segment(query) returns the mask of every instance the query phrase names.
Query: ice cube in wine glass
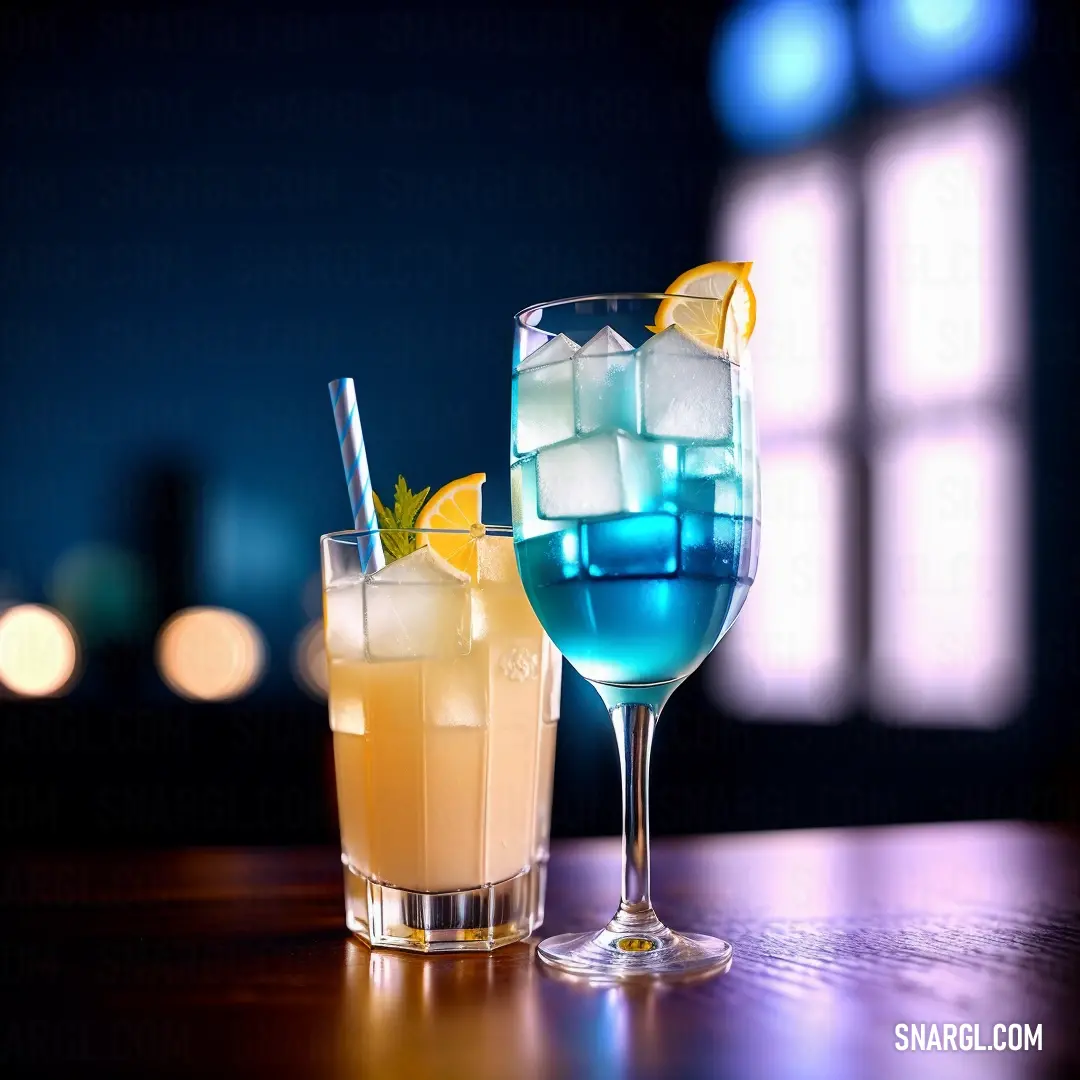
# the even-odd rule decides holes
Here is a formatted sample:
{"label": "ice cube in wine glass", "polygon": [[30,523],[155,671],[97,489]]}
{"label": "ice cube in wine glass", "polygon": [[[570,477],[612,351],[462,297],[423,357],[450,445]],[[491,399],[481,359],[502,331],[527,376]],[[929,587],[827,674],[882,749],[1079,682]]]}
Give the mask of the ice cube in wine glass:
{"label": "ice cube in wine glass", "polygon": [[732,367],[725,355],[705,347],[675,326],[670,326],[645,342],[637,351],[637,361],[641,369],[641,432],[650,437],[671,439],[685,443],[725,443],[732,439]]}
{"label": "ice cube in wine glass", "polygon": [[582,346],[573,357],[576,431],[581,435],[601,431],[637,432],[637,384],[635,355],[633,345],[607,325]]}
{"label": "ice cube in wine glass", "polygon": [[539,515],[541,519],[586,519],[624,513],[639,513],[662,510],[677,472],[677,456],[671,452],[676,448],[619,432],[592,435],[543,449],[536,456],[536,467]]}
{"label": "ice cube in wine glass", "polygon": [[558,334],[525,358],[515,371],[513,386],[516,421],[514,453],[520,456],[573,437],[575,433],[572,357],[578,352],[578,345],[565,335]]}

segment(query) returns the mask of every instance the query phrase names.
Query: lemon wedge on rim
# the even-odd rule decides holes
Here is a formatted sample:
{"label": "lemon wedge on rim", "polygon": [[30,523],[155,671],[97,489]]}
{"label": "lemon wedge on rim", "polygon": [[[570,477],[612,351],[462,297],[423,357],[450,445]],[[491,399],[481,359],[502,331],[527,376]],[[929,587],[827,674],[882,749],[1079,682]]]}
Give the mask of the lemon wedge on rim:
{"label": "lemon wedge on rim", "polygon": [[[475,473],[450,482],[430,497],[415,522],[417,547],[428,546],[455,568],[477,579],[477,551],[475,540],[485,534],[481,522],[482,498],[481,488],[486,481],[486,473]],[[418,530],[457,530],[453,532],[427,532]]]}
{"label": "lemon wedge on rim", "polygon": [[669,295],[660,303],[653,327],[647,328],[655,333],[673,325],[708,348],[722,351],[728,333],[737,333],[743,346],[749,342],[756,322],[756,299],[748,279],[753,262],[714,261],[691,269],[679,276],[665,291]]}

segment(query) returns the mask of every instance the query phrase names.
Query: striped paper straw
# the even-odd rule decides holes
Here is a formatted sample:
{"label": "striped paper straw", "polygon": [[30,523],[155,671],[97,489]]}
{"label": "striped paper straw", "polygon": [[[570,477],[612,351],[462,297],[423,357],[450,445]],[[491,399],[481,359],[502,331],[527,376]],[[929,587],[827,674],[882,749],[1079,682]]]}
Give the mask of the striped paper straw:
{"label": "striped paper straw", "polygon": [[[357,407],[354,381],[350,377],[329,382],[329,387],[349,494],[355,529],[359,531],[377,530],[378,526],[363,435]],[[381,540],[375,531],[358,543],[361,566],[364,573],[372,573],[385,567],[385,558]]]}

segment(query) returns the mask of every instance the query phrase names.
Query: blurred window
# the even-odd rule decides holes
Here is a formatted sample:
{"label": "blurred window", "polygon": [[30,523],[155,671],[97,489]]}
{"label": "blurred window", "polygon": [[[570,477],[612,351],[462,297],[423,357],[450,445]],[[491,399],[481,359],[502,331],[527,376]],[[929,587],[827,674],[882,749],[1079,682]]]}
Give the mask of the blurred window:
{"label": "blurred window", "polygon": [[847,256],[852,244],[851,175],[834,156],[815,154],[764,167],[744,177],[732,190],[722,212],[716,254],[735,259],[752,258],[759,317],[752,344],[754,387],[760,437],[765,519],[758,577],[740,618],[715,655],[722,664],[722,690],[727,701],[745,715],[827,719],[842,711],[851,682],[849,634],[844,596],[845,539],[843,527],[849,502],[843,456],[843,426],[854,407],[849,306],[852,301],[851,267]]}
{"label": "blurred window", "polygon": [[985,97],[895,120],[854,160],[821,152],[757,164],[737,178],[720,203],[713,257],[753,258],[760,317],[753,344],[762,462],[764,522],[759,575],[741,618],[710,661],[706,679],[717,700],[748,718],[834,720],[864,704],[882,719],[903,723],[991,726],[1008,721],[1023,703],[1027,677],[1028,536],[1027,451],[1023,403],[1027,371],[1021,140],[1012,113],[997,100]]}

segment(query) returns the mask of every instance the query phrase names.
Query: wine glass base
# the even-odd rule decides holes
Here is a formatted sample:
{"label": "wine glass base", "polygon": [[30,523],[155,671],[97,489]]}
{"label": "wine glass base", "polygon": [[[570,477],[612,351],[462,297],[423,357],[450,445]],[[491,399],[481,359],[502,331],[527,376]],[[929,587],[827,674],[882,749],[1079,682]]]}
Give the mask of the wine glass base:
{"label": "wine glass base", "polygon": [[644,978],[675,980],[702,978],[725,973],[732,964],[732,946],[724,940],[700,934],[678,934],[662,926],[656,931],[638,935],[614,932],[609,928],[590,933],[560,935],[542,940],[537,949],[538,957],[546,964],[563,973],[595,982],[615,982]]}

